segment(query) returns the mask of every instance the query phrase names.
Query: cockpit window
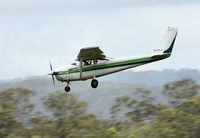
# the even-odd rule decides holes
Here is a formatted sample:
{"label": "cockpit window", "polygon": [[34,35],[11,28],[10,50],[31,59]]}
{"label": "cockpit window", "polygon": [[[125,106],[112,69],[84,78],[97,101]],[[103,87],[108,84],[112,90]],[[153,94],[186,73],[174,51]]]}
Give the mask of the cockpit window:
{"label": "cockpit window", "polygon": [[84,66],[91,65],[92,63],[92,61],[84,61],[83,60]]}
{"label": "cockpit window", "polygon": [[[83,63],[84,66],[94,65],[94,60],[84,60]],[[102,60],[99,59],[95,61],[97,63],[95,64],[99,63],[103,63],[110,60],[106,59]]]}

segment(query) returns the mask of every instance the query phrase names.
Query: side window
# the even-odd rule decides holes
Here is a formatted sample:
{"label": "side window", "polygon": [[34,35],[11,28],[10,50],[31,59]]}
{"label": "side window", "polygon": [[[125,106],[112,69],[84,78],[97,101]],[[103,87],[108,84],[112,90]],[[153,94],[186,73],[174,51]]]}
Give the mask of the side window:
{"label": "side window", "polygon": [[88,61],[83,61],[84,65],[85,66],[92,65],[93,64],[92,60],[86,60]]}

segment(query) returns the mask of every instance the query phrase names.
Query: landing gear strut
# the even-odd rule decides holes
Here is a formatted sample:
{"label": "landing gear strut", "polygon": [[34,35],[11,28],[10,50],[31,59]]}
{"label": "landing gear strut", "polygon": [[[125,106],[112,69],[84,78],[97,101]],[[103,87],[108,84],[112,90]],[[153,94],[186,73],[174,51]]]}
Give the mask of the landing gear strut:
{"label": "landing gear strut", "polygon": [[66,88],[65,86],[65,91],[68,92],[70,91],[69,83],[68,82]]}
{"label": "landing gear strut", "polygon": [[92,79],[91,84],[92,89],[93,88],[97,88],[98,85],[98,81],[96,79]]}

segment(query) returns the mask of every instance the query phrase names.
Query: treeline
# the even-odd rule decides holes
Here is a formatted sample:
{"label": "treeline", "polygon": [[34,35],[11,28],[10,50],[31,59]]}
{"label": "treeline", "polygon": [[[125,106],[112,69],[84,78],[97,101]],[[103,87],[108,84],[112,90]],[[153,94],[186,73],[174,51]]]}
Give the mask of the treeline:
{"label": "treeline", "polygon": [[49,114],[44,115],[43,113],[37,112],[34,110],[35,108],[31,101],[31,97],[35,95],[35,92],[25,88],[5,89],[0,91],[0,138],[198,138],[200,135],[200,96],[199,92],[200,86],[194,81],[190,79],[184,79],[182,80],[168,83],[163,86],[163,90],[161,92],[166,100],[164,103],[158,102],[155,97],[152,96],[153,91],[139,88],[132,90],[132,96],[128,96],[118,97],[115,102],[115,103],[110,109],[111,118],[108,120],[98,119],[95,115],[87,113],[87,103],[79,100],[76,96],[71,93],[67,93],[58,91],[51,94],[41,99]]}

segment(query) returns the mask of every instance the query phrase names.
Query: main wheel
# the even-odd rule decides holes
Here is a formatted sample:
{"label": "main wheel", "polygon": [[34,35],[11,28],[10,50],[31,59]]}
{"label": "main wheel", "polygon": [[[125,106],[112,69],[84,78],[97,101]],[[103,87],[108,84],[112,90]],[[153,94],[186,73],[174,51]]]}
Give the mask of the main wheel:
{"label": "main wheel", "polygon": [[98,81],[96,79],[92,79],[91,84],[92,89],[93,88],[97,88],[98,85]]}
{"label": "main wheel", "polygon": [[68,86],[66,86],[65,89],[66,92],[69,92],[70,91],[70,87]]}

